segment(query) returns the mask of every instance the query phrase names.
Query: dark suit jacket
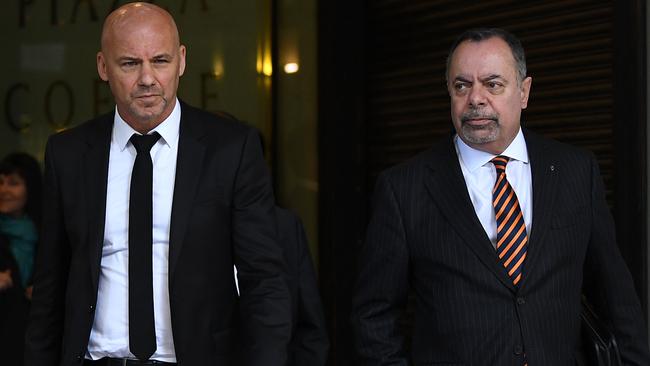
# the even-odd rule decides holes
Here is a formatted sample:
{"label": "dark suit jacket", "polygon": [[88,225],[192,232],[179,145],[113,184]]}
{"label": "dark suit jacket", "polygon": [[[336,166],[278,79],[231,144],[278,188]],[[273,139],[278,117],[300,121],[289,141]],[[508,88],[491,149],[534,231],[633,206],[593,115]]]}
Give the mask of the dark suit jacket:
{"label": "dark suit jacket", "polygon": [[[613,222],[605,200],[603,187],[597,164],[592,154],[525,132],[532,173],[533,219],[527,255],[519,288],[515,288],[502,265],[498,263],[495,251],[476,215],[468,193],[453,144],[449,139],[409,161],[386,171],[378,179],[374,201],[374,209],[361,257],[360,271],[353,316],[362,365],[475,365],[522,366],[525,353],[529,365],[574,365],[580,329],[581,291],[585,291],[616,334],[625,365],[650,365],[647,336],[639,303],[628,271],[616,246]],[[416,305],[411,355],[407,355],[397,328],[398,311],[405,303],[409,286],[414,289]],[[584,285],[588,282],[598,284],[592,287]]]}
{"label": "dark suit jacket", "polygon": [[276,207],[276,216],[278,224],[278,241],[283,248],[288,267],[287,276],[287,281],[291,295],[293,332],[289,349],[289,366],[324,366],[327,360],[329,344],[318,287],[305,233],[300,218],[288,210]]}
{"label": "dark suit jacket", "polygon": [[[181,121],[169,243],[169,283],[171,318],[176,356],[180,365],[228,365],[232,363],[233,323],[237,307],[249,325],[243,331],[250,343],[246,363],[257,365],[284,365],[290,333],[290,309],[288,289],[283,279],[284,265],[281,248],[276,243],[276,229],[273,212],[274,202],[270,181],[256,132],[242,124],[216,117],[181,103]],[[27,338],[26,366],[75,365],[84,357],[93,321],[103,240],[109,152],[113,118],[111,113],[49,138],[46,151],[44,227],[35,267],[33,304]],[[241,296],[238,300],[232,276],[233,263],[239,270]]]}

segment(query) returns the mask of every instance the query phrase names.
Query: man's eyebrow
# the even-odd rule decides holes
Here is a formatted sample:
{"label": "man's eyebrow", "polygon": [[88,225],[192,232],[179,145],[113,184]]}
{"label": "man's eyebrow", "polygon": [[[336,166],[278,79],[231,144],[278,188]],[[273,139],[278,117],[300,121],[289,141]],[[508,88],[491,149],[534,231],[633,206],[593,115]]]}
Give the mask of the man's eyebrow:
{"label": "man's eyebrow", "polygon": [[505,80],[502,75],[496,74],[490,74],[490,75],[480,78],[480,81],[484,82],[486,81],[490,81],[496,79],[500,79]]}
{"label": "man's eyebrow", "polygon": [[141,59],[137,57],[127,56],[122,56],[117,59],[120,61],[141,61]]}
{"label": "man's eyebrow", "polygon": [[459,75],[454,78],[454,81],[458,81],[470,83],[473,82],[470,79],[465,77],[466,76]]}

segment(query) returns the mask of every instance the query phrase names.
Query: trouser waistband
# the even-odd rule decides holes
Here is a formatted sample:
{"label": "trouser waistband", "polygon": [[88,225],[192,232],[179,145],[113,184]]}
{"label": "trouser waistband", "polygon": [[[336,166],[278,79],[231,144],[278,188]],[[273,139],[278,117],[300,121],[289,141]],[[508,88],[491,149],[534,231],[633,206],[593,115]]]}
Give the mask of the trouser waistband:
{"label": "trouser waistband", "polygon": [[111,358],[104,358],[97,360],[90,360],[86,359],[83,363],[84,366],[175,366],[178,364],[174,363],[165,362],[154,360],[149,360],[143,361],[135,359]]}

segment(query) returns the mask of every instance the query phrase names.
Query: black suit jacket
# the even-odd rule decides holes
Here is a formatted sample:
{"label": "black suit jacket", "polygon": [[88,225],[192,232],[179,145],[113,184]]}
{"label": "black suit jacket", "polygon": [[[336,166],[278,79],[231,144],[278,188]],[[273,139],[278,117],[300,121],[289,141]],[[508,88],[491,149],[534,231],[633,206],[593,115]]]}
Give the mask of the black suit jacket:
{"label": "black suit jacket", "polygon": [[292,335],[289,350],[289,366],[324,366],[327,360],[329,344],[317,282],[303,226],[298,216],[288,210],[276,207],[276,217],[278,224],[279,243],[283,247],[287,264],[287,281],[291,295],[292,309]]}
{"label": "black suit jacket", "polygon": [[[284,365],[290,333],[290,309],[288,289],[283,279],[284,263],[281,250],[276,241],[276,229],[273,212],[274,202],[270,181],[256,131],[239,123],[221,119],[181,103],[181,120],[169,243],[169,286],[171,317],[175,350],[179,365],[228,365],[232,363],[233,326],[237,308],[247,320],[243,333],[250,342],[247,352],[247,365]],[[103,241],[109,152],[113,119],[112,113],[51,137],[46,148],[45,189],[43,231],[35,268],[33,304],[27,338],[26,366],[75,365],[84,357],[93,321]],[[238,300],[232,276],[233,263],[239,270],[241,296]]]}
{"label": "black suit jacket", "polygon": [[[616,245],[613,222],[606,202],[597,163],[592,154],[525,132],[532,174],[533,218],[527,255],[519,288],[515,288],[502,265],[498,262],[495,252],[475,213],[464,180],[452,140],[448,139],[406,163],[385,171],[378,180],[374,200],[374,209],[362,254],[353,317],[362,365],[477,365],[522,366],[525,355],[529,365],[573,365],[580,332],[581,291],[585,291],[617,336],[624,363],[628,365],[650,365],[647,336],[639,303],[630,276]],[[406,354],[397,326],[399,310],[405,303],[409,287],[413,288],[416,304],[411,356]]]}

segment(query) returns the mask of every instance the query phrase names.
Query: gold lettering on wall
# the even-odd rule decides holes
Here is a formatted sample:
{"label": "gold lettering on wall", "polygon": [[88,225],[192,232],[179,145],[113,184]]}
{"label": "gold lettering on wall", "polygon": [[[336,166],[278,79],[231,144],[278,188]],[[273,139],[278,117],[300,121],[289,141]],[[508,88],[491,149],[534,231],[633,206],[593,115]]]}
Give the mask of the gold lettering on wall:
{"label": "gold lettering on wall", "polygon": [[16,83],[10,87],[5,97],[5,108],[6,120],[9,126],[14,130],[18,132],[22,132],[26,131],[30,127],[30,123],[28,119],[22,118],[22,113],[19,115],[20,112],[14,110],[13,106],[18,103],[14,103],[17,96],[18,92],[22,91],[29,94],[29,85],[22,83]]}
{"label": "gold lettering on wall", "polygon": [[[21,28],[25,27],[27,19],[27,7],[32,5],[34,1],[35,0],[19,0],[19,19],[18,23],[20,28]],[[53,2],[56,0],[52,0]]]}
{"label": "gold lettering on wall", "polygon": [[218,100],[218,93],[215,91],[211,91],[213,92],[208,91],[208,85],[212,81],[214,81],[218,79],[214,73],[209,72],[205,72],[200,74],[200,88],[201,104],[201,108],[205,110],[209,110],[208,105],[208,100],[214,100],[214,101]]}
{"label": "gold lettering on wall", "polygon": [[94,4],[92,0],[77,0],[75,2],[71,18],[71,23],[75,23],[76,22],[77,12],[79,7],[82,3],[86,3],[88,6],[90,18],[91,21],[96,22],[98,19],[97,12],[96,12]]}
{"label": "gold lettering on wall", "polygon": [[58,0],[51,0],[50,5],[50,12],[51,16],[50,17],[51,21],[51,25],[59,25],[58,8]]}
{"label": "gold lettering on wall", "polygon": [[[10,86],[5,93],[4,100],[6,122],[13,131],[24,133],[30,128],[33,117],[29,112],[19,110],[18,106],[22,104],[42,100],[47,124],[57,131],[63,130],[72,126],[76,102],[74,91],[71,85],[66,80],[55,80],[48,85],[44,96],[32,94],[30,84],[23,82],[18,82]],[[92,104],[94,116],[109,112],[114,106],[114,100],[107,83],[96,77],[92,82]],[[219,94],[215,87],[215,82],[220,78],[212,72],[201,72],[200,77],[200,87],[199,91],[202,108],[214,112],[218,110],[216,104],[219,99]]]}
{"label": "gold lettering on wall", "polygon": [[[74,97],[72,89],[65,81],[57,80],[49,86],[46,92],[44,104],[45,110],[45,115],[48,123],[53,127],[55,131],[60,131],[65,129],[71,125],[74,112]],[[64,92],[64,96],[67,101],[67,113],[65,117],[55,121],[52,111],[52,104],[53,94],[58,88]]]}
{"label": "gold lettering on wall", "polygon": [[107,83],[100,79],[96,78],[93,84],[93,108],[94,116],[98,116],[98,115],[107,111],[111,106],[112,102],[112,98],[110,93],[110,89]]}
{"label": "gold lettering on wall", "polygon": [[[78,13],[82,7],[87,7],[90,22],[99,22],[111,12],[120,6],[129,2],[125,0],[113,0],[110,6],[107,8],[100,7],[107,2],[101,1],[98,2],[100,6],[99,11],[94,0],[73,0],[70,8],[66,8],[62,9],[65,15],[69,10],[71,15],[69,19],[60,19],[59,14],[61,7],[60,0],[50,0],[49,5],[50,25],[54,26],[71,25],[77,22]],[[27,28],[30,18],[31,9],[37,12],[45,9],[32,9],[33,7],[42,4],[33,0],[19,0],[18,13],[18,28]],[[188,0],[182,0],[177,8],[171,7],[166,3],[171,2],[175,5],[180,2],[169,0],[166,1],[144,0],[144,2],[155,4],[172,13],[177,12],[181,14],[186,14]],[[200,0],[200,5],[196,8],[190,6],[191,9],[196,9],[201,13],[208,13],[209,9],[207,0]],[[100,20],[100,13],[104,15]]]}

